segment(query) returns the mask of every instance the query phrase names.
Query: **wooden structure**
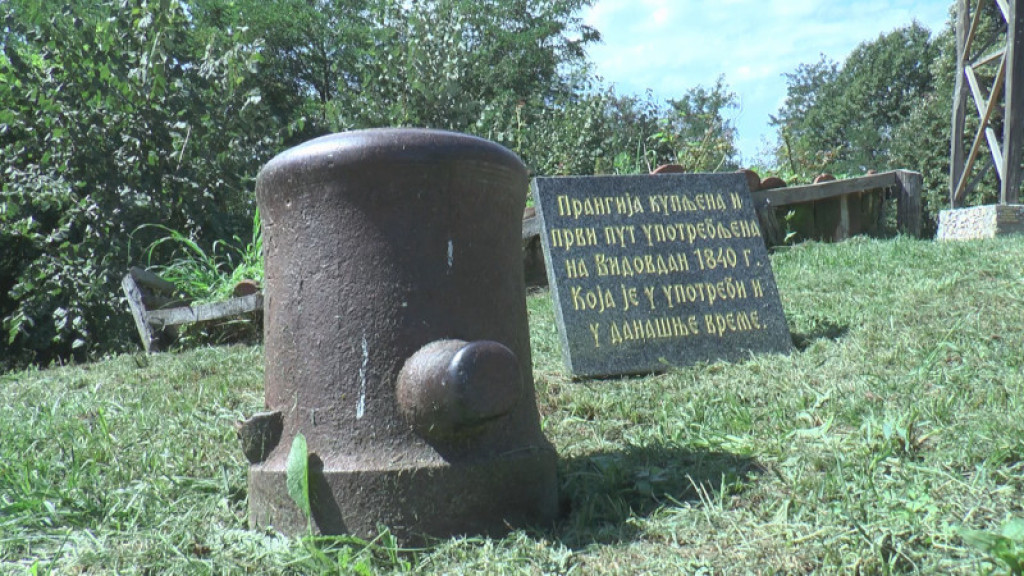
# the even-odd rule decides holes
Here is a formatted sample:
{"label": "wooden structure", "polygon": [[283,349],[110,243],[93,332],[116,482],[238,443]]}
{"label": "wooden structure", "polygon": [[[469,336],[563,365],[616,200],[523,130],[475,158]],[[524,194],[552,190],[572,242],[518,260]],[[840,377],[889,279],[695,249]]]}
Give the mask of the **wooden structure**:
{"label": "wooden structure", "polygon": [[839,202],[839,222],[834,239],[840,240],[850,237],[851,209],[850,196],[871,190],[884,189],[891,191],[882,195],[883,202],[889,197],[895,197],[897,205],[897,228],[901,233],[917,237],[921,236],[921,192],[923,179],[921,173],[904,170],[898,170],[843,180],[837,180],[808,185],[753,191],[751,195],[755,206],[759,212],[766,209],[803,204],[837,198]]}
{"label": "wooden structure", "polygon": [[[953,101],[950,176],[950,201],[953,208],[963,205],[965,199],[982,175],[994,165],[1000,181],[1000,204],[1018,203],[1022,180],[1022,159],[1024,151],[1024,0],[994,0],[1006,25],[1005,42],[989,38],[981,38],[979,32],[985,5],[992,6],[992,0],[957,0],[956,38],[957,42],[957,74]],[[969,151],[965,155],[964,142],[968,92],[972,96],[980,121]],[[972,172],[978,159],[983,142],[987,143],[993,162],[984,166],[973,179]],[[996,67],[993,84],[986,95],[978,76],[984,69],[989,70]],[[1002,135],[996,130],[1001,122]]]}
{"label": "wooden structure", "polygon": [[261,292],[214,303],[194,305],[176,298],[176,286],[152,273],[133,266],[122,280],[122,288],[126,296],[145,352],[153,352],[161,350],[176,337],[175,327],[185,324],[218,320],[256,311],[263,311],[263,297]]}

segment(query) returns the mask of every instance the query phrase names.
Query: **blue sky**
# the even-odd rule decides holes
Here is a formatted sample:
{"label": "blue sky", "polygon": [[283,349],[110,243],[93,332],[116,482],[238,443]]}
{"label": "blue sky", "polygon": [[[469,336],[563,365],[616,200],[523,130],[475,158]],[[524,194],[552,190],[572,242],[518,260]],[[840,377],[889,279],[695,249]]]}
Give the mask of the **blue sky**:
{"label": "blue sky", "polygon": [[650,88],[658,99],[678,98],[695,85],[711,86],[721,74],[738,99],[739,109],[728,111],[738,131],[738,148],[747,164],[758,157],[775,135],[768,123],[770,114],[775,114],[784,100],[786,87],[784,73],[793,72],[800,63],[816,63],[822,54],[841,63],[857,45],[916,20],[936,34],[946,25],[952,0],[714,0],[598,0],[581,14],[585,23],[601,31],[603,42],[587,50],[598,74],[621,94],[641,94]]}

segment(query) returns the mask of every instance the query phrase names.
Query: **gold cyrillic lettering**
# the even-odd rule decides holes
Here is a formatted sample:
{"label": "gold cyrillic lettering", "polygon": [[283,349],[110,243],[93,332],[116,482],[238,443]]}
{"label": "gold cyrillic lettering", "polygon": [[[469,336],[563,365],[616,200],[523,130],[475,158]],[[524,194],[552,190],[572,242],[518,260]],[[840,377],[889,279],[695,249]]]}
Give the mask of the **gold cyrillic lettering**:
{"label": "gold cyrillic lettering", "polygon": [[764,293],[763,288],[759,279],[751,279],[751,287],[753,294],[753,298],[764,298]]}
{"label": "gold cyrillic lettering", "polygon": [[570,259],[565,260],[567,276],[568,278],[573,279],[589,277],[589,273],[583,259]]}
{"label": "gold cyrillic lettering", "polygon": [[568,196],[562,195],[557,196],[557,201],[559,216],[571,216],[571,211],[570,201]]}

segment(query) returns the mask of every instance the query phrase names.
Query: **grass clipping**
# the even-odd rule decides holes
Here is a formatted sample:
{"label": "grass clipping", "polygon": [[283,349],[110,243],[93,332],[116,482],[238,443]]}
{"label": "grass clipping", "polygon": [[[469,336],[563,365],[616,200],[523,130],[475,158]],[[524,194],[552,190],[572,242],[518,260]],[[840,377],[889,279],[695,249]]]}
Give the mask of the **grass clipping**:
{"label": "grass clipping", "polygon": [[287,490],[290,497],[306,518],[307,522],[307,531],[312,533],[311,518],[311,506],[309,490],[309,459],[306,439],[303,434],[298,433],[293,440],[287,462],[286,473]]}

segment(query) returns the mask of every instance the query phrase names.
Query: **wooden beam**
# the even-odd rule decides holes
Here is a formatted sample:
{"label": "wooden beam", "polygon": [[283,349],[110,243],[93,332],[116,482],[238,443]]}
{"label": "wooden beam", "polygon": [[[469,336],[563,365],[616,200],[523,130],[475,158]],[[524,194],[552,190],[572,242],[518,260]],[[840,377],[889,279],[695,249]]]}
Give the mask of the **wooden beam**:
{"label": "wooden beam", "polygon": [[1003,15],[1003,17],[1008,23],[1012,21],[1012,8],[1008,4],[1006,0],[996,0],[996,3],[1000,9]]}
{"label": "wooden beam", "polygon": [[1000,196],[1000,204],[1017,203],[1022,180],[1021,171],[1022,152],[1024,152],[1024,0],[1014,0],[1009,7],[1007,40],[1008,44],[1005,85],[1006,94],[1002,160],[1002,176]]}
{"label": "wooden beam", "polygon": [[844,195],[839,198],[840,210],[840,221],[834,236],[834,240],[839,241],[850,239],[850,220],[849,199],[849,195]]}
{"label": "wooden beam", "polygon": [[[982,4],[987,0],[978,0],[978,5],[970,22],[964,29],[964,42],[961,49],[958,50],[958,54],[962,54],[965,62],[969,60],[969,56],[975,36],[980,24],[982,12]],[[961,3],[964,8],[963,13],[970,15],[969,0],[962,0]]]}
{"label": "wooden beam", "polygon": [[921,237],[922,215],[921,191],[923,186],[923,177],[921,173],[898,169],[895,173],[898,185],[897,208],[897,226],[900,232],[917,238]]}
{"label": "wooden beam", "polygon": [[966,57],[965,51],[969,20],[969,7],[968,0],[958,0],[955,30],[957,49],[957,66],[951,118],[950,183],[949,195],[951,207],[955,207],[957,187],[962,177],[965,161],[963,138],[965,127],[965,112],[967,101],[967,90],[964,84],[964,73]]}
{"label": "wooden beam", "polygon": [[974,70],[972,66],[965,66],[964,73],[979,117],[984,114],[984,109],[987,99],[982,92]]}
{"label": "wooden beam", "polygon": [[141,291],[131,273],[129,273],[122,278],[122,288],[128,302],[130,310],[132,314],[144,349],[147,353],[154,350],[158,347],[159,338],[155,330],[150,324],[145,305],[143,303],[143,299]]}
{"label": "wooden beam", "polygon": [[539,215],[534,215],[527,218],[522,221],[522,239],[526,240],[540,234],[542,229],[542,223]]}
{"label": "wooden beam", "polygon": [[985,134],[992,158],[1001,182],[1004,178],[1004,157],[1002,151],[1001,144],[995,131],[990,125],[985,128]]}
{"label": "wooden beam", "polygon": [[856,192],[878,188],[887,188],[897,185],[896,171],[848,179],[825,182],[808,185],[757,191],[751,192],[751,197],[756,207],[771,206],[781,206],[798,204],[841,196]]}
{"label": "wooden beam", "polygon": [[214,303],[160,310],[148,313],[148,323],[153,326],[169,326],[221,319],[263,309],[263,297],[261,293],[251,295]]}
{"label": "wooden beam", "polygon": [[990,63],[995,61],[1005,55],[1006,51],[1006,47],[1005,46],[971,63],[971,67],[975,68],[986,65]]}

